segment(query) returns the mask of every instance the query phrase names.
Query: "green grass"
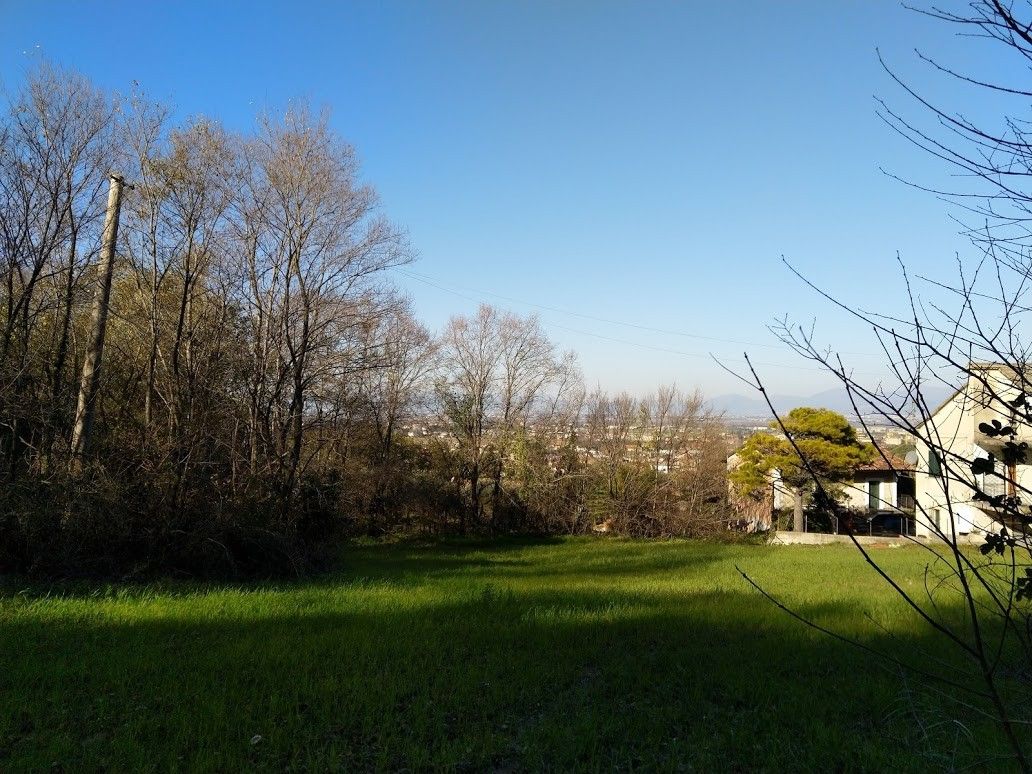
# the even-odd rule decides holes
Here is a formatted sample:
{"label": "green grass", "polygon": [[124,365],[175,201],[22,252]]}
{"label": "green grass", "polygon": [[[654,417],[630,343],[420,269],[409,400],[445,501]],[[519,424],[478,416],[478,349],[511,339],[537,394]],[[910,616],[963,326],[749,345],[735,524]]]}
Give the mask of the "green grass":
{"label": "green grass", "polygon": [[[0,770],[427,770],[915,770],[997,760],[983,756],[1003,752],[992,731],[896,668],[796,623],[748,587],[734,569],[736,563],[801,612],[871,646],[912,658],[920,650],[945,658],[950,652],[912,618],[850,546],[784,547],[579,539],[562,541],[370,545],[347,550],[343,571],[310,582],[219,587],[191,584],[66,589],[57,594],[8,584],[0,598]],[[915,549],[877,549],[879,557],[914,590],[921,588],[925,554]]]}

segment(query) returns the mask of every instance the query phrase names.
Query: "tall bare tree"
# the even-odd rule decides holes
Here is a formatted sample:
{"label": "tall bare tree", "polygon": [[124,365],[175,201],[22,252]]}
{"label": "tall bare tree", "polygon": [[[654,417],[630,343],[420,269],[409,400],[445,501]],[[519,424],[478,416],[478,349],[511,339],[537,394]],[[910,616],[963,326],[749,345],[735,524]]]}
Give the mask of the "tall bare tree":
{"label": "tall bare tree", "polygon": [[255,365],[251,380],[251,440],[253,465],[262,454],[287,495],[292,492],[303,469],[306,424],[314,414],[312,388],[316,382],[350,372],[342,343],[353,340],[362,322],[354,313],[353,299],[384,269],[409,261],[411,256],[399,232],[376,213],[376,194],[357,180],[358,166],[354,151],[331,132],[326,115],[315,117],[303,106],[289,110],[281,120],[263,117],[258,137],[247,145],[244,192],[236,231],[247,278],[239,290],[253,329]]}
{"label": "tall bare tree", "polygon": [[370,521],[387,516],[389,503],[388,490],[398,478],[397,442],[400,425],[428,408],[433,376],[436,368],[439,343],[415,318],[408,300],[391,300],[383,314],[371,318],[364,331],[363,356],[365,367],[358,377],[358,389],[362,407],[371,424],[375,443],[372,460],[375,480],[368,505]]}
{"label": "tall bare tree", "polygon": [[52,444],[69,429],[73,405],[69,406],[75,369],[69,366],[78,280],[100,247],[100,227],[107,176],[114,164],[115,101],[77,74],[45,63],[31,73],[20,92],[8,97],[9,117],[0,133],[0,293],[3,299],[0,344],[0,393],[3,397],[5,449],[9,473],[17,470],[28,449],[35,449],[38,463],[49,459]]}
{"label": "tall bare tree", "polygon": [[492,518],[495,528],[506,528],[501,515],[504,510],[504,472],[516,439],[527,436],[534,424],[551,428],[549,413],[559,406],[563,397],[580,380],[572,358],[559,356],[554,346],[544,334],[536,317],[523,318],[483,304],[475,317],[456,317],[451,320],[442,340],[442,362],[444,374],[437,387],[438,398],[451,424],[462,462],[460,476],[468,485],[468,512],[476,524],[483,522],[485,477],[490,475]]}
{"label": "tall bare tree", "polygon": [[503,354],[498,340],[499,312],[491,306],[481,305],[475,318],[452,317],[442,338],[442,364],[445,374],[437,383],[436,392],[457,443],[462,467],[457,475],[469,485],[468,505],[463,514],[460,529],[465,532],[467,513],[476,526],[481,522],[483,512],[482,493],[483,485],[482,478],[488,451],[487,434],[491,417],[497,407],[498,368]]}

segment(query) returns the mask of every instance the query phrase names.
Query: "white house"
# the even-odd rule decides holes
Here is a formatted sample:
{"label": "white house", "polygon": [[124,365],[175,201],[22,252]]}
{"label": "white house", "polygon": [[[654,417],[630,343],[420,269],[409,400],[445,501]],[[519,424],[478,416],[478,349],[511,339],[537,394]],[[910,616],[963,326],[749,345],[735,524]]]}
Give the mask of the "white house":
{"label": "white house", "polygon": [[[1021,379],[1013,369],[999,364],[973,364],[968,381],[941,404],[920,427],[917,440],[916,501],[916,536],[930,537],[940,532],[949,538],[955,534],[961,539],[979,540],[988,530],[995,530],[990,509],[981,507],[985,503],[974,498],[976,488],[989,496],[1014,494],[1023,487],[1032,488],[1032,465],[1002,463],[1004,443],[1010,440],[1017,442],[1032,441],[1032,427],[1017,417],[1015,410],[1009,403],[1018,399],[1022,392]],[[1017,437],[1009,438],[985,432],[994,420],[1017,431]],[[986,459],[985,472],[972,472],[970,462],[977,458]]]}
{"label": "white house", "polygon": [[853,510],[874,512],[883,511],[912,510],[914,492],[912,474],[913,467],[894,455],[886,452],[884,457],[879,453],[873,461],[857,469],[851,481],[843,486],[840,502],[845,507]]}
{"label": "white house", "polygon": [[842,486],[839,503],[847,509],[847,515],[852,529],[861,534],[866,530],[868,534],[891,534],[914,535],[913,515],[915,504],[914,492],[915,486],[913,465],[888,451],[879,451],[871,462],[859,467],[854,473],[852,480]]}
{"label": "white house", "polygon": [[[873,527],[881,533],[913,534],[914,487],[913,466],[887,452],[888,460],[880,454],[870,463],[856,470],[852,480],[844,483],[837,497],[839,504],[852,512],[854,516],[859,513],[866,516],[866,521],[854,522],[853,529],[866,532]],[[739,496],[729,480],[730,501],[737,514],[754,529],[763,530],[770,528],[772,511],[789,511],[795,506],[795,493],[783,483],[780,471],[775,468],[767,476],[768,486],[763,497],[759,499]],[[729,473],[743,463],[737,452],[728,458]]]}

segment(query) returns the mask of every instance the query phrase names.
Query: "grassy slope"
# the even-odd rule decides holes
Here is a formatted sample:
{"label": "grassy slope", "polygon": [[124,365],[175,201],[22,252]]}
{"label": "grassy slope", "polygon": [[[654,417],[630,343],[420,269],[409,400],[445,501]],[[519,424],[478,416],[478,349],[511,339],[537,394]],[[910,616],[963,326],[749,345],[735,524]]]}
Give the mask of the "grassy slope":
{"label": "grassy slope", "polygon": [[[917,769],[966,759],[968,744],[952,722],[937,726],[926,744],[909,715],[911,681],[877,666],[871,657],[800,626],[749,589],[733,569],[736,562],[799,609],[838,630],[900,653],[937,645],[849,547],[780,547],[571,540],[558,542],[371,546],[350,550],[341,574],[307,583],[220,588],[172,584],[45,596],[8,589],[0,598],[0,769],[159,770],[450,768],[475,770],[570,769]],[[925,555],[914,549],[880,549],[879,557],[919,588]],[[933,706],[924,720],[947,721],[960,710]]]}

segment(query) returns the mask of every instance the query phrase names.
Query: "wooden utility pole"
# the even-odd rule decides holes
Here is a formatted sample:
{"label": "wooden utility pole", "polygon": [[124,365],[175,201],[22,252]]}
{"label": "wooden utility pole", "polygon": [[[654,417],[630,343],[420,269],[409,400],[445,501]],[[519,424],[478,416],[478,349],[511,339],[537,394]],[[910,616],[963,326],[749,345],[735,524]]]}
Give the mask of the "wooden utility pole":
{"label": "wooden utility pole", "polygon": [[97,266],[97,284],[95,289],[86,354],[83,365],[82,374],[71,444],[73,473],[79,471],[90,440],[96,399],[98,391],[109,304],[124,179],[113,173],[109,179],[109,194],[100,254]]}

